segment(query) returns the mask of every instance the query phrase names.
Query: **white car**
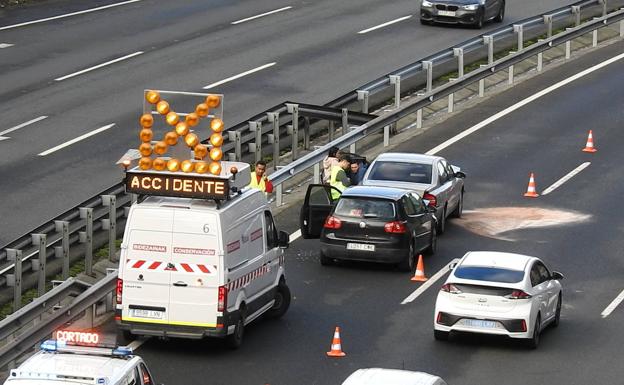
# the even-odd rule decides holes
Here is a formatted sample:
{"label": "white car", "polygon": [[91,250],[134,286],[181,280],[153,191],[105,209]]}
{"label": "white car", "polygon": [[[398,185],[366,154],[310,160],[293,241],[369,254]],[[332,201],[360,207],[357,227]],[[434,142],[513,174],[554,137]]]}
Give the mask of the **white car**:
{"label": "white car", "polygon": [[446,340],[451,331],[504,335],[513,338],[526,339],[529,346],[535,349],[538,345],[541,331],[550,324],[555,327],[559,325],[562,302],[562,287],[559,281],[563,278],[562,274],[555,271],[551,272],[539,258],[517,254],[487,251],[473,251],[465,254],[452,270],[448,278],[438,294],[434,313],[434,337],[438,340]]}
{"label": "white car", "polygon": [[444,380],[437,376],[421,372],[416,372],[404,370],[375,368],[369,368],[365,369],[360,369],[351,374],[341,385],[430,385],[448,385]]}

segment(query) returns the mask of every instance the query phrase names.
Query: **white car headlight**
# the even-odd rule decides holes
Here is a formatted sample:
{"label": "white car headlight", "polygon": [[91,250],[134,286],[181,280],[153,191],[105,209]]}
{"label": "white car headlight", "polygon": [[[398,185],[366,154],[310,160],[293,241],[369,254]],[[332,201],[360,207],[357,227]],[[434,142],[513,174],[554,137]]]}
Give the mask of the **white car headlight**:
{"label": "white car headlight", "polygon": [[479,4],[468,4],[470,5],[466,5],[462,6],[463,9],[473,11],[477,10],[479,8]]}
{"label": "white car headlight", "polygon": [[432,7],[433,5],[434,4],[426,0],[422,0],[421,6],[424,7]]}

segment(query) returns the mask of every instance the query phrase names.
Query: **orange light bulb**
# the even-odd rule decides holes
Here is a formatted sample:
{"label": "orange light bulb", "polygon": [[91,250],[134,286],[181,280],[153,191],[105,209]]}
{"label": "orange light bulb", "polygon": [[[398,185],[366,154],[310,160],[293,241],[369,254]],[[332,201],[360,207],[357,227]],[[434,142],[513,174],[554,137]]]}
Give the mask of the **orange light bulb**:
{"label": "orange light bulb", "polygon": [[211,120],[210,126],[212,131],[216,133],[219,133],[223,131],[224,125],[222,120],[218,118],[215,118]]}
{"label": "orange light bulb", "polygon": [[190,133],[186,135],[184,139],[186,144],[191,148],[194,148],[199,142],[199,140],[196,134],[192,133]]}
{"label": "orange light bulb", "polygon": [[162,100],[158,102],[156,106],[156,110],[162,115],[166,115],[170,110],[170,107],[167,101]]}
{"label": "orange light bulb", "polygon": [[185,117],[185,121],[188,125],[188,126],[192,127],[196,126],[199,122],[200,119],[197,113],[193,112],[191,113],[190,113]]}
{"label": "orange light bulb", "polygon": [[169,146],[173,146],[177,144],[178,139],[178,135],[173,131],[171,131],[166,133],[164,141]]}
{"label": "orange light bulb", "polygon": [[155,104],[159,102],[160,100],[160,95],[157,91],[149,90],[145,95],[146,100],[151,104]]}
{"label": "orange light bulb", "polygon": [[213,146],[217,147],[221,147],[223,143],[223,139],[222,135],[218,133],[215,133],[210,136],[210,142]]}
{"label": "orange light bulb", "polygon": [[164,159],[159,157],[154,160],[152,165],[154,169],[158,171],[164,171],[167,165],[167,161]]}
{"label": "orange light bulb", "polygon": [[195,163],[195,172],[201,174],[208,172],[208,163],[207,163],[203,161],[200,161]]}
{"label": "orange light bulb", "polygon": [[200,117],[204,117],[208,115],[209,111],[209,107],[204,103],[201,103],[196,106],[196,111],[195,109],[196,114]]}
{"label": "orange light bulb", "polygon": [[220,97],[216,95],[211,94],[206,97],[206,104],[207,104],[209,108],[215,108],[219,106],[220,102]]}
{"label": "orange light bulb", "polygon": [[179,118],[178,114],[172,111],[170,111],[166,116],[166,121],[168,125],[174,126],[179,122]]}
{"label": "orange light bulb", "polygon": [[188,134],[189,132],[189,126],[188,124],[184,122],[181,122],[176,125],[175,130],[176,134],[180,136],[184,136]]}
{"label": "orange light bulb", "polygon": [[139,161],[139,167],[143,170],[147,170],[151,169],[152,165],[152,159],[148,157],[142,157]]}
{"label": "orange light bulb", "polygon": [[150,143],[141,143],[141,145],[139,147],[140,154],[144,157],[149,157],[152,153],[152,147]]}
{"label": "orange light bulb", "polygon": [[144,114],[143,114],[140,119],[140,125],[144,128],[151,128],[153,125],[154,120],[152,115],[148,113]]}
{"label": "orange light bulb", "polygon": [[153,133],[151,129],[150,129],[145,128],[140,131],[140,140],[145,143],[150,143],[153,138]]}
{"label": "orange light bulb", "polygon": [[167,162],[167,169],[172,172],[175,172],[179,170],[180,166],[180,162],[178,159],[172,158],[174,159],[169,159]]}
{"label": "orange light bulb", "polygon": [[190,160],[183,160],[181,164],[181,170],[184,172],[188,173],[193,172],[194,168],[194,163]]}
{"label": "orange light bulb", "polygon": [[214,161],[219,161],[222,159],[223,153],[220,147],[213,147],[210,151],[210,159]]}
{"label": "orange light bulb", "polygon": [[213,162],[210,163],[209,168],[209,172],[214,175],[219,175],[221,172],[221,168],[222,170],[221,164],[218,162],[213,161]]}
{"label": "orange light bulb", "polygon": [[154,145],[153,152],[158,155],[163,155],[167,150],[167,144],[163,141],[159,141]]}
{"label": "orange light bulb", "polygon": [[208,153],[208,150],[206,146],[202,144],[198,144],[193,148],[195,160],[196,159],[201,160],[199,159],[204,159]]}

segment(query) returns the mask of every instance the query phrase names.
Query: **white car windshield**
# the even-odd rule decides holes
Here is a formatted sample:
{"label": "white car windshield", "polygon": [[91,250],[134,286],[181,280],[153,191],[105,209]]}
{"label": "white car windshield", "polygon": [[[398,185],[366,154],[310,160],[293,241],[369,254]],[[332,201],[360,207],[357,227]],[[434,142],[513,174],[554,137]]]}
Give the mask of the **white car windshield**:
{"label": "white car windshield", "polygon": [[367,179],[374,180],[379,180],[400,181],[412,183],[427,184],[431,184],[432,178],[432,165],[428,164],[388,161],[376,161],[373,165],[369,175]]}
{"label": "white car windshield", "polygon": [[513,270],[509,269],[491,267],[471,266],[458,266],[455,270],[454,275],[458,278],[482,281],[509,283],[517,283],[522,281],[524,277],[524,271]]}

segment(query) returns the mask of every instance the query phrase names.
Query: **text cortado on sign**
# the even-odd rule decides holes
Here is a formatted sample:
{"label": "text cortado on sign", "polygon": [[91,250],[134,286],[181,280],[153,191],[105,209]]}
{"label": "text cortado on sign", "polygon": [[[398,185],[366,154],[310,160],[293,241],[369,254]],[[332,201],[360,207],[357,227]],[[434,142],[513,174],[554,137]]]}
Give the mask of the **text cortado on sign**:
{"label": "text cortado on sign", "polygon": [[134,171],[127,171],[125,182],[127,192],[143,195],[154,195],[195,198],[212,199],[227,199],[229,192],[229,180],[206,175],[196,176]]}

